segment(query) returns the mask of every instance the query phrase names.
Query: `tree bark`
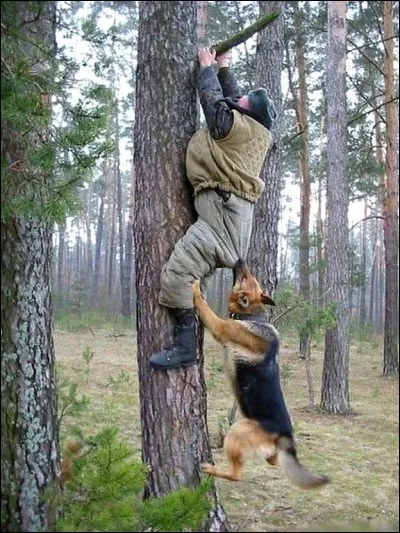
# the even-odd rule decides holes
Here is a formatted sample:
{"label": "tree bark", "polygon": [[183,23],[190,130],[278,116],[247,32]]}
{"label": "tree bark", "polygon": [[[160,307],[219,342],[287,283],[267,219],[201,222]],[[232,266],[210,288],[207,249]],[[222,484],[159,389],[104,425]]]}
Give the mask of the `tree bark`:
{"label": "tree bark", "polygon": [[347,169],[346,71],[346,3],[342,1],[328,1],[328,49],[327,72],[327,136],[328,158],[327,193],[327,234],[326,243],[327,265],[327,287],[330,291],[326,299],[335,305],[336,325],[326,331],[321,400],[321,408],[329,413],[345,414],[351,412],[348,381],[349,361],[349,257],[348,214],[349,192]]}
{"label": "tree bark", "polygon": [[[146,492],[147,496],[159,497],[183,485],[196,487],[201,477],[201,463],[212,458],[206,422],[206,396],[201,348],[202,334],[199,345],[199,363],[188,369],[179,369],[167,372],[151,370],[148,360],[151,354],[164,348],[170,340],[171,321],[167,309],[158,304],[161,271],[176,243],[196,218],[191,203],[191,192],[185,176],[185,155],[188,142],[195,130],[197,117],[196,108],[196,2],[188,1],[167,2],[155,1],[140,2],[135,137],[135,166],[136,170],[135,207],[135,252],[137,301],[138,358],[142,431],[142,459],[151,466]],[[227,531],[227,521],[213,489],[214,509],[204,528],[210,531]]]}
{"label": "tree bark", "polygon": [[[255,86],[264,86],[275,104],[277,111],[277,119],[274,126],[272,147],[267,156],[260,176],[265,184],[265,189],[255,208],[253,228],[248,256],[254,275],[258,278],[263,287],[272,295],[277,285],[278,226],[280,210],[281,178],[281,162],[282,142],[281,137],[282,111],[282,100],[281,77],[283,58],[283,17],[281,14],[277,19],[258,35],[256,54],[256,65]],[[260,12],[264,14],[283,10],[283,1],[260,1]]]}
{"label": "tree bark", "polygon": [[[396,109],[394,101],[394,43],[392,38],[385,42],[385,101],[391,101],[386,107],[386,157],[385,161],[386,177],[386,186],[383,199],[385,257],[385,311],[384,336],[383,375],[394,375],[399,371],[398,324],[399,314],[398,253],[398,217],[397,213],[398,199],[397,181],[398,177],[395,173],[395,161],[398,157],[398,150],[396,154],[394,147],[396,142]],[[393,37],[393,1],[386,1],[384,5],[384,38]]]}
{"label": "tree bark", "polygon": [[[32,120],[33,127],[29,137],[23,138],[18,129],[20,124],[2,118],[1,155],[8,168],[11,187],[2,181],[2,202],[32,200],[37,211],[13,213],[1,221],[1,390],[2,394],[1,411],[1,531],[26,532],[52,530],[56,511],[46,498],[47,493],[57,489],[59,470],[59,450],[51,293],[52,238],[53,223],[43,216],[48,189],[51,185],[50,178],[26,158],[28,140],[30,148],[35,148],[49,139],[47,127]],[[46,2],[38,9],[38,2],[20,1],[10,8],[11,1],[2,10],[2,40],[7,39],[12,46],[15,57],[1,57],[6,62],[12,64],[18,58],[17,72],[26,64],[39,69],[55,50],[55,2]],[[39,94],[36,87],[25,83],[26,93],[18,96],[36,102],[38,114],[41,106],[51,106],[50,95]],[[10,9],[13,9],[13,19],[7,18]],[[30,43],[38,43],[45,56],[41,55],[38,46]],[[2,78],[9,76],[2,68]]]}

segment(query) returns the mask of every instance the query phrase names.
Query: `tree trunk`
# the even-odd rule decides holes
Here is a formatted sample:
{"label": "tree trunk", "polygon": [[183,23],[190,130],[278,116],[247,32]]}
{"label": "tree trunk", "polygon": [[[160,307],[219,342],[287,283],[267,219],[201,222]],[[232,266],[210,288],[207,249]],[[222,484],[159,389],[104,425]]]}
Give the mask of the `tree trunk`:
{"label": "tree trunk", "polygon": [[[35,213],[11,213],[1,221],[1,395],[1,530],[8,532],[33,532],[53,530],[55,516],[53,507],[45,497],[47,493],[57,490],[59,469],[59,450],[51,293],[52,235],[53,223],[43,216],[51,182],[47,175],[35,162],[27,160],[26,156],[30,149],[38,148],[42,142],[47,143],[49,137],[42,117],[40,122],[31,114],[30,135],[20,135],[20,123],[2,119],[1,154],[9,180],[2,182],[2,206],[7,202],[35,202]],[[2,37],[8,41],[5,50],[13,49],[14,56],[1,57],[11,70],[16,66],[13,81],[18,81],[19,72],[26,63],[33,69],[43,69],[43,64],[55,51],[55,17],[56,3],[51,1],[39,6],[37,2],[20,1],[2,6]],[[34,102],[37,113],[51,104],[50,96],[39,92],[33,83],[27,84],[24,77],[24,94],[18,94],[19,105],[29,106]],[[4,73],[2,65],[2,85],[7,83],[8,71]]]}
{"label": "tree trunk", "polygon": [[[300,294],[305,301],[310,301],[309,235],[310,215],[310,189],[309,166],[309,140],[308,117],[308,101],[307,96],[306,71],[304,53],[304,43],[302,31],[301,16],[297,1],[294,4],[295,22],[296,42],[296,57],[299,79],[299,99],[295,99],[298,105],[296,112],[299,133],[301,133],[300,164],[300,239],[299,262],[299,282]],[[300,358],[305,359],[309,357],[310,342],[307,334],[300,335],[299,354]]]}
{"label": "tree trunk", "polygon": [[60,296],[64,293],[64,279],[65,257],[65,231],[66,227],[65,222],[59,224],[59,241],[58,254],[57,277],[57,289]]}
{"label": "tree trunk", "polygon": [[109,228],[108,251],[108,297],[110,300],[113,295],[113,290],[115,279],[114,280],[115,254],[115,237],[116,215],[116,208],[117,200],[116,196],[117,188],[117,178],[115,170],[112,174],[113,178],[112,196],[111,198],[112,204],[109,208]]}
{"label": "tree trunk", "polygon": [[135,172],[133,164],[132,166],[131,197],[130,196],[129,215],[126,230],[125,252],[124,265],[122,276],[122,315],[126,317],[130,317],[132,312],[131,303],[131,295],[132,289],[131,285],[132,275],[133,245],[134,210],[134,200],[135,178]]}
{"label": "tree trunk", "polygon": [[317,241],[317,268],[318,290],[318,306],[323,308],[324,304],[323,298],[324,290],[324,280],[325,276],[324,259],[324,228],[322,214],[322,201],[323,181],[323,177],[322,173],[323,169],[324,125],[324,113],[321,113],[320,136],[319,158],[320,162],[318,177],[318,190],[317,195],[318,201],[316,225]]}
{"label": "tree trunk", "polygon": [[[254,223],[248,255],[248,260],[251,265],[254,275],[259,279],[261,286],[272,295],[277,285],[278,226],[281,188],[281,159],[282,143],[281,139],[282,105],[281,77],[283,58],[283,14],[265,29],[258,34],[256,57],[256,64],[255,87],[261,86],[265,87],[275,104],[277,111],[277,118],[273,132],[273,142],[272,147],[267,156],[260,177],[265,183],[265,189],[255,208]],[[283,1],[260,1],[260,13],[265,14],[270,12],[283,10]]]}
{"label": "tree trunk", "polygon": [[[135,136],[135,166],[136,170],[135,207],[135,252],[137,297],[138,355],[142,433],[142,453],[144,462],[151,466],[146,492],[147,496],[159,497],[183,485],[196,486],[201,478],[201,463],[212,458],[206,422],[206,398],[202,354],[199,363],[188,369],[179,369],[167,372],[151,370],[148,360],[151,354],[160,350],[170,341],[171,323],[167,309],[158,304],[161,271],[178,239],[183,235],[195,218],[190,199],[191,195],[185,175],[185,155],[188,142],[196,127],[196,2],[188,1],[167,2],[155,1],[142,1],[140,5]],[[225,531],[227,526],[225,516],[213,489],[214,509],[205,528],[210,531]]]}
{"label": "tree trunk", "polygon": [[93,274],[93,265],[92,248],[91,225],[92,198],[92,182],[90,182],[88,188],[87,212],[86,217],[86,231],[87,239],[86,246],[87,250],[86,259],[86,269],[87,289],[89,292],[92,284]]}
{"label": "tree trunk", "polygon": [[[116,100],[115,120],[116,128],[116,145],[117,147],[115,155],[115,170],[117,185],[117,203],[118,225],[118,235],[120,276],[121,302],[121,313],[125,316],[129,316],[124,308],[124,301],[126,298],[124,293],[125,289],[124,278],[124,238],[123,233],[124,229],[123,224],[123,212],[122,189],[120,163],[120,154],[119,143],[120,137],[118,100]],[[129,286],[128,290],[130,290]]]}
{"label": "tree trunk", "polygon": [[[381,295],[385,295],[385,256],[384,247],[382,243],[379,250],[379,264],[378,262],[379,273],[377,281],[377,293]],[[381,296],[379,299],[377,309],[377,331],[380,335],[384,333],[385,309],[385,299]]]}
{"label": "tree trunk", "polygon": [[[248,50],[247,41],[244,41],[243,45],[244,47],[246,62],[246,83],[251,90],[253,87],[253,80],[254,78],[252,74],[252,60]],[[239,1],[235,1],[234,4],[236,13],[237,23],[237,30],[240,31],[244,30],[245,25],[240,9],[240,5]]]}
{"label": "tree trunk", "polygon": [[[376,267],[375,290],[376,297],[374,301],[374,331],[379,334],[382,333],[382,320],[381,318],[384,313],[383,310],[385,299],[385,291],[384,287],[381,287],[382,276],[383,274],[381,269],[382,257],[382,249],[380,244],[377,249]],[[379,182],[379,199],[381,207],[382,216],[384,216],[384,197],[386,185],[386,179],[384,167],[385,165],[385,161],[383,147],[384,142],[381,130],[381,117],[376,109],[374,112],[374,125],[376,149],[376,157],[382,169]],[[383,239],[382,226],[379,222],[377,228],[377,240],[381,243]],[[372,94],[374,105],[378,106],[378,98],[375,84],[372,87]]]}
{"label": "tree trunk", "polygon": [[[362,284],[360,288],[360,297],[359,320],[359,325],[360,329],[365,329],[366,325],[366,293],[367,285],[366,266],[367,258],[366,260],[367,252],[367,222],[365,219],[362,224],[361,231],[361,278]],[[366,218],[368,213],[368,206],[367,199],[365,199],[364,208],[364,218]]]}
{"label": "tree trunk", "polygon": [[394,41],[390,37],[394,36],[393,23],[393,1],[385,1],[384,6],[384,37],[388,39],[385,43],[385,101],[393,100],[386,107],[386,158],[385,162],[386,176],[386,186],[383,201],[384,227],[385,261],[385,271],[386,275],[385,288],[385,305],[383,375],[392,375],[398,373],[399,367],[398,326],[399,313],[398,276],[398,221],[397,214],[398,198],[397,181],[398,177],[395,173],[395,161],[398,157],[398,150],[395,154],[396,134],[396,109],[394,99]]}
{"label": "tree trunk", "polygon": [[375,290],[376,279],[376,275],[377,267],[376,269],[377,259],[377,250],[378,246],[377,242],[378,228],[378,222],[374,219],[370,221],[370,239],[372,243],[372,252],[370,273],[368,277],[369,279],[369,286],[370,290],[369,295],[368,320],[371,331],[375,331],[374,312],[376,308],[376,302],[377,296]]}
{"label": "tree trunk", "polygon": [[348,383],[349,357],[349,259],[348,211],[349,193],[347,170],[347,125],[346,102],[346,39],[347,35],[346,16],[346,3],[342,1],[328,1],[328,49],[327,72],[327,136],[328,158],[327,193],[327,233],[326,244],[327,266],[327,286],[329,290],[327,300],[335,305],[336,325],[326,331],[321,400],[321,408],[329,413],[345,414],[350,412],[349,387]]}
{"label": "tree trunk", "polygon": [[288,271],[289,267],[288,262],[290,235],[292,227],[291,210],[289,208],[288,222],[287,220],[286,234],[284,234],[282,238],[281,254],[280,277],[280,283],[286,283],[290,278]]}
{"label": "tree trunk", "polygon": [[100,201],[99,208],[96,233],[95,258],[94,265],[94,271],[92,289],[92,303],[95,304],[97,299],[97,295],[99,283],[101,266],[101,254],[103,233],[104,219],[104,207],[106,190],[105,179],[106,179],[105,162],[103,166],[104,170],[103,179],[100,179],[100,183],[99,200]]}

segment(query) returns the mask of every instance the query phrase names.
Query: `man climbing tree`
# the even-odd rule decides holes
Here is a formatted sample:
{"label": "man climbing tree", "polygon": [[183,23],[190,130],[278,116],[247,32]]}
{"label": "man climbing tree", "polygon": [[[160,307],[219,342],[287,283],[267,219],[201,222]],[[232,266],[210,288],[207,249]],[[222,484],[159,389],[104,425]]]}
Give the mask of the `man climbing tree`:
{"label": "man climbing tree", "polygon": [[261,196],[264,186],[259,174],[266,154],[271,142],[270,130],[276,115],[274,106],[265,89],[260,88],[242,96],[235,78],[229,67],[229,55],[226,53],[216,57],[219,67],[218,78],[214,70],[215,51],[208,48],[201,48],[198,55],[200,70],[198,89],[207,124],[193,136],[189,144],[186,157],[186,168],[188,177],[194,189],[196,210],[198,219],[176,245],[173,253],[163,270],[159,302],[171,309],[176,322],[176,337],[174,345],[152,356],[149,361],[156,368],[168,370],[181,365],[190,366],[196,362],[195,331],[195,314],[192,298],[192,284],[195,279],[201,279],[204,293],[211,277],[217,267],[233,268],[238,259],[246,256],[252,227],[254,205]]}

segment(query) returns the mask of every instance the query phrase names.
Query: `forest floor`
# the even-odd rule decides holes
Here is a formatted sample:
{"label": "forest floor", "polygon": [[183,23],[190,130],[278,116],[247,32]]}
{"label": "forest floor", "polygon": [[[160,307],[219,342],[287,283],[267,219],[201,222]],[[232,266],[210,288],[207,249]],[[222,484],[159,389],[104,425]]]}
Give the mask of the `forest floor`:
{"label": "forest floor", "polygon": [[[271,467],[260,459],[246,464],[242,481],[238,483],[216,480],[221,501],[234,531],[250,532],[269,531],[398,531],[399,517],[399,390],[397,378],[382,378],[381,343],[378,338],[352,343],[350,357],[350,395],[354,414],[346,417],[330,416],[307,410],[308,396],[304,364],[297,358],[295,337],[288,338],[281,333],[280,369],[285,398],[294,423],[299,459],[309,469],[329,476],[332,482],[320,491],[303,491],[293,487],[278,468]],[[60,376],[78,382],[78,393],[90,396],[89,412],[78,420],[67,417],[61,434],[65,435],[69,425],[78,424],[85,433],[92,434],[107,425],[119,426],[121,436],[132,442],[140,459],[140,423],[137,370],[134,335],[128,323],[93,321],[89,323],[62,320],[56,321],[55,344]],[[222,449],[216,447],[219,425],[226,426],[228,409],[232,406],[232,395],[221,365],[221,349],[210,337],[206,337],[205,350],[209,432],[214,446],[213,453],[216,464],[223,466],[227,463]],[[323,345],[313,345],[311,363],[317,405],[319,401],[323,356]],[[82,355],[88,346],[95,354],[88,367]]]}

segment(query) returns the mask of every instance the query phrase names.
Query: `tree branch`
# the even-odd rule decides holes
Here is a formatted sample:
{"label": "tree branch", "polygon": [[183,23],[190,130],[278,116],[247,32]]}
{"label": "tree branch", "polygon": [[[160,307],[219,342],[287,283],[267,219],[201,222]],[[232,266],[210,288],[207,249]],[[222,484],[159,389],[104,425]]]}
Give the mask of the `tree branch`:
{"label": "tree branch", "polygon": [[388,104],[399,99],[399,96],[395,96],[395,97],[389,100],[382,103],[376,107],[365,112],[361,114],[350,119],[347,124],[349,127],[349,125],[370,113],[375,111]]}
{"label": "tree branch", "polygon": [[215,50],[217,56],[222,54],[228,51],[234,47],[248,40],[251,36],[265,28],[265,27],[271,23],[278,17],[280,13],[276,11],[271,11],[273,12],[268,13],[246,28],[239,32],[222,42],[216,44],[211,47]]}
{"label": "tree branch", "polygon": [[362,51],[361,47],[357,45],[348,37],[347,38],[348,42],[357,50],[358,50],[363,57],[379,71],[382,76],[384,76],[384,70],[372,59],[364,52]]}
{"label": "tree branch", "polygon": [[[295,309],[300,306],[302,302],[298,302],[300,303],[297,303],[293,306],[288,308],[284,311],[275,317],[271,318],[271,323],[274,323],[281,319],[287,314]],[[309,301],[309,303],[313,304],[323,299],[326,295],[330,293],[333,287],[329,287],[322,295],[317,297],[312,300]]]}
{"label": "tree branch", "polygon": [[352,49],[348,50],[348,54],[349,53],[356,51],[360,51],[360,49],[371,45],[375,45],[381,43],[394,39],[398,39],[399,37],[399,35],[393,35],[393,36],[385,38],[385,39],[377,41],[370,42],[359,46],[358,48],[356,47]]}
{"label": "tree branch", "polygon": [[356,226],[364,221],[372,219],[378,219],[385,220],[385,217],[378,215],[371,215],[362,219],[351,226],[348,231],[351,232]]}
{"label": "tree branch", "polygon": [[[366,97],[352,77],[348,74],[347,75],[351,82],[353,86],[356,90],[357,92],[366,103],[372,107],[374,105],[368,97]],[[385,120],[383,116],[379,113],[378,114],[381,120],[385,123]]]}
{"label": "tree branch", "polygon": [[301,131],[296,132],[294,135],[293,135],[287,139],[283,141],[284,146],[286,146],[290,144],[292,142],[299,136],[303,134],[308,128],[308,126],[307,126]]}

